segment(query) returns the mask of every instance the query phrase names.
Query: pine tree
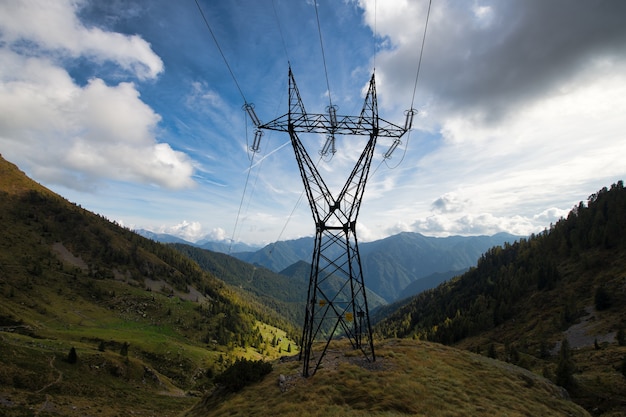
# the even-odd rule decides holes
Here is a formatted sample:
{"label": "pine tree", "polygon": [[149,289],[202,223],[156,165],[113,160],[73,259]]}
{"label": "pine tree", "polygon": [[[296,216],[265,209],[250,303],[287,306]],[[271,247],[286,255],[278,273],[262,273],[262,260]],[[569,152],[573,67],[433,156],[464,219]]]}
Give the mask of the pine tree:
{"label": "pine tree", "polygon": [[566,388],[573,386],[574,382],[573,374],[574,372],[574,364],[571,357],[570,345],[567,339],[562,340],[559,355],[559,360],[557,365],[556,376],[556,384]]}
{"label": "pine tree", "polygon": [[67,358],[67,362],[71,364],[75,364],[77,361],[77,355],[76,351],[74,347],[72,347],[69,352]]}
{"label": "pine tree", "polygon": [[130,345],[129,343],[125,342],[124,342],[120,350],[120,355],[124,356],[128,356],[128,349]]}

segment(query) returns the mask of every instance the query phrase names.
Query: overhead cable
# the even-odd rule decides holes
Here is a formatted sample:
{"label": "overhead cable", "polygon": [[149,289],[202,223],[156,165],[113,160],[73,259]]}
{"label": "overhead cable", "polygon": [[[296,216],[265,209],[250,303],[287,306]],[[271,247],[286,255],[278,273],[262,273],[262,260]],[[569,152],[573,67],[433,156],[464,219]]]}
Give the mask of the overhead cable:
{"label": "overhead cable", "polygon": [[326,61],[324,48],[322,35],[319,17],[318,9],[317,0],[314,0],[314,5],[316,17],[317,24],[322,56],[325,75],[329,100],[329,109],[334,107],[332,103],[331,93],[328,74]]}
{"label": "overhead cable", "polygon": [[413,109],[414,102],[416,94],[417,85],[420,72],[421,65],[424,48],[429,19],[432,4],[432,0],[429,0],[429,4],[427,14],[422,41],[419,58],[417,68],[414,86],[412,99],[410,109]]}
{"label": "overhead cable", "polygon": [[283,48],[288,62],[290,61],[289,56],[287,49],[285,39],[282,30],[282,26],[281,26],[279,17],[276,9],[274,0],[272,0],[272,5],[277,24],[282,42]]}
{"label": "overhead cable", "polygon": [[212,37],[217,48],[220,53],[225,64],[228,69],[233,80],[239,92],[243,99],[244,103],[248,103],[239,84],[224,54],[214,33],[200,5],[198,0],[195,0],[198,9]]}

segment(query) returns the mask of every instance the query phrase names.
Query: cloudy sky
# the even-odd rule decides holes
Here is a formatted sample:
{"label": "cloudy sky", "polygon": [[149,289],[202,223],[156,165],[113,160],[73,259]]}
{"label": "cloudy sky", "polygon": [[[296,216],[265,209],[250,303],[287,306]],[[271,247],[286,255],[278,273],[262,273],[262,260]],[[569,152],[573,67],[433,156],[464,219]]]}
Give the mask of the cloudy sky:
{"label": "cloudy sky", "polygon": [[[323,113],[331,98],[341,116],[358,114],[371,73],[375,71],[380,117],[401,125],[410,106],[418,110],[412,129],[388,160],[381,158],[392,142],[380,139],[359,217],[358,236],[364,242],[407,230],[434,236],[492,234],[503,231],[523,235],[543,230],[592,193],[626,177],[626,29],[626,1],[546,0],[469,1],[433,0],[417,85],[416,76],[429,3],[425,0],[199,0],[210,31],[194,0],[16,0],[0,0],[0,153],[40,183],[80,205],[129,227],[174,234],[194,242],[204,237],[261,243],[312,235],[315,229],[287,134],[266,131],[257,154],[248,151],[255,131],[241,107],[252,102],[260,121],[269,121],[287,112],[287,75],[290,62],[305,106],[310,113]],[[337,137],[337,152],[332,159],[318,157],[325,138],[307,134],[300,137],[332,190],[340,190],[363,145],[361,137]]]}

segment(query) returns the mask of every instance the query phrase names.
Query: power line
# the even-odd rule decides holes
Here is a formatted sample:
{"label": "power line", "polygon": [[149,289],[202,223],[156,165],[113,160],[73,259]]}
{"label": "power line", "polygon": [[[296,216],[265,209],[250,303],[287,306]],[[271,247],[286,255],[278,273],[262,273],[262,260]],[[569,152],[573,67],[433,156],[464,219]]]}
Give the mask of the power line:
{"label": "power line", "polygon": [[376,64],[376,59],[378,50],[376,38],[377,34],[377,1],[375,0],[374,3],[374,32],[373,36],[374,40],[374,49],[373,66],[375,72]]}
{"label": "power line", "polygon": [[287,49],[285,39],[282,30],[279,17],[276,9],[274,0],[272,0],[272,5],[277,24],[282,42],[283,47],[288,63],[290,60],[289,55]]}
{"label": "power line", "polygon": [[[251,119],[252,123],[258,126],[260,122],[254,111],[254,105],[249,103],[246,99],[244,94],[226,57],[201,7],[198,0],[195,0],[196,5],[206,26],[209,31],[220,54],[238,90],[244,102],[243,108]],[[250,179],[250,176],[254,162],[254,156],[258,149],[258,143],[260,139],[260,135],[257,133],[263,133],[259,130],[256,131],[253,145],[250,148],[248,140],[247,123],[245,123],[246,129],[246,142],[247,148],[253,152],[250,158],[250,166],[248,170],[244,187],[236,218],[232,236],[228,252],[230,254],[232,250],[232,246],[234,242],[241,213]]]}
{"label": "power line", "polygon": [[318,30],[321,49],[326,81],[329,99],[330,108],[333,108],[330,88],[327,68],[324,48],[321,29],[318,10],[317,0],[314,0],[314,5],[315,11]]}
{"label": "power line", "polygon": [[250,174],[252,170],[252,166],[254,161],[254,156],[257,153],[253,153],[250,162],[250,167],[249,167],[241,199],[238,210],[231,240],[229,247],[228,254],[230,254],[232,250],[232,246],[234,242],[237,228],[239,221],[241,213],[242,208],[244,201],[250,177]]}
{"label": "power line", "polygon": [[424,48],[429,19],[432,4],[432,0],[429,0],[429,4],[427,14],[424,30],[421,47],[418,64],[417,68],[413,93],[410,109],[413,109],[417,86],[421,65]]}
{"label": "power line", "polygon": [[[413,109],[416,93],[417,85],[419,77],[424,49],[428,25],[430,13],[431,12],[432,0],[429,0],[429,2],[425,24],[417,67],[415,80],[410,109],[406,111],[407,119],[405,129],[408,125],[408,132],[403,154],[396,166],[390,167],[386,160],[391,157],[391,153],[402,143],[398,138],[386,153],[382,162],[385,162],[388,168],[393,169],[397,168],[403,161],[406,155],[410,138],[411,131],[410,127],[412,123],[413,115],[417,112]],[[379,165],[374,172],[375,173],[381,165]]]}
{"label": "power line", "polygon": [[198,9],[212,37],[217,48],[220,53],[225,64],[228,69],[231,76],[240,94],[243,99],[244,103],[247,103],[245,96],[225,56],[213,31],[200,5],[198,0],[195,0]]}

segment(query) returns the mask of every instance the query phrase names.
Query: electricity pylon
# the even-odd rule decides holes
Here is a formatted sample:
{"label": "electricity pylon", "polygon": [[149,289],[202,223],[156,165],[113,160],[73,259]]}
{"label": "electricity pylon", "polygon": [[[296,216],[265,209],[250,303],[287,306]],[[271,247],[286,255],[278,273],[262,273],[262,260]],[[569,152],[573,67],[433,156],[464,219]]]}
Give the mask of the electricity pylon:
{"label": "electricity pylon", "polygon": [[[305,110],[290,67],[289,69],[289,109],[288,113],[266,124],[261,124],[251,107],[245,107],[258,129],[255,138],[260,138],[262,129],[288,132],[311,209],[316,229],[302,338],[300,358],[304,360],[303,367],[303,376],[308,377],[316,372],[332,339],[341,332],[348,338],[354,349],[360,349],[368,360],[375,361],[373,338],[356,232],[356,223],[378,136],[394,138],[394,149],[411,126],[414,110],[407,111],[407,120],[404,127],[397,126],[378,117],[378,113],[374,75],[372,75],[363,107],[359,116],[337,116],[335,106],[329,106],[326,114],[309,114]],[[337,196],[333,196],[324,181],[299,138],[297,133],[310,133],[325,134],[328,138],[322,152],[335,151],[335,135],[355,135],[370,136],[367,143],[342,190]],[[325,344],[317,358],[313,358],[312,343],[325,340]]]}

